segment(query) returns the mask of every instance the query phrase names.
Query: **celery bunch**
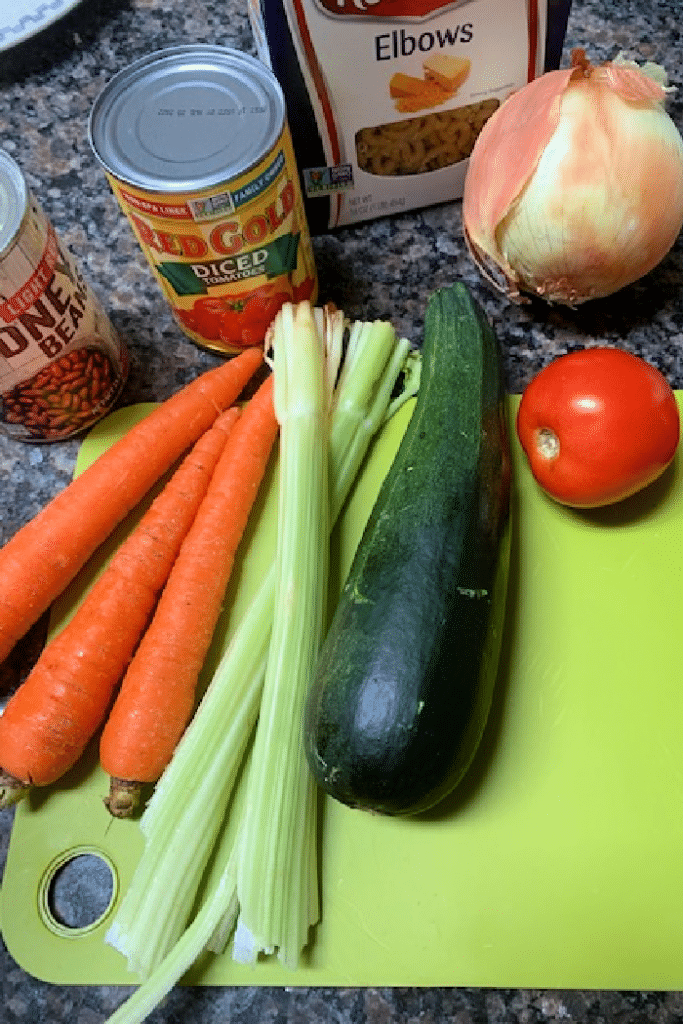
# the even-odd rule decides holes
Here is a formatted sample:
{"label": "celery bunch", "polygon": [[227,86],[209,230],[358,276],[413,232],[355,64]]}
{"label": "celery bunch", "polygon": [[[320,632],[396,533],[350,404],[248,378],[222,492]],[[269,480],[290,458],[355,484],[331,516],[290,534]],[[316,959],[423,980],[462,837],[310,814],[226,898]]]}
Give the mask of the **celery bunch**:
{"label": "celery bunch", "polygon": [[[234,931],[233,958],[254,961],[260,952],[276,950],[284,964],[294,968],[318,914],[315,845],[315,788],[304,757],[301,727],[306,690],[322,638],[327,588],[328,535],[352,487],[373,435],[402,402],[416,393],[419,383],[419,355],[385,322],[346,324],[342,312],[301,304],[284,307],[271,328],[276,410],[281,426],[278,496],[264,512],[278,520],[277,557],[238,626],[195,715],[140,820],[146,846],[106,939],[127,957],[129,968],[147,980],[111,1019],[111,1024],[141,1021],[206,949],[220,953]],[[240,807],[230,806],[240,770],[246,775]],[[198,894],[208,875],[208,886],[198,907]],[[227,826],[236,816],[237,836]],[[403,373],[399,397],[392,396]]]}
{"label": "celery bunch", "polygon": [[237,896],[240,912],[233,955],[240,960],[254,963],[259,952],[277,953],[287,966],[297,967],[300,950],[307,944],[308,929],[318,918],[317,876],[315,868],[316,787],[306,761],[301,735],[305,698],[322,643],[325,620],[329,553],[328,501],[328,395],[324,347],[309,303],[284,307],[276,317],[274,335],[274,404],[280,428],[279,497],[274,618],[237,852]]}

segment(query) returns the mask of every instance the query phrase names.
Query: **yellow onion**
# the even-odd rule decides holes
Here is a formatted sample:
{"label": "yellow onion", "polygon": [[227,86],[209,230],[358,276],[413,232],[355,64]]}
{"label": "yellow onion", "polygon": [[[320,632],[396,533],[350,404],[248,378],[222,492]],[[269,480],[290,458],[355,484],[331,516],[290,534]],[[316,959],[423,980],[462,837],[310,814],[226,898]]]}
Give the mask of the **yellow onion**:
{"label": "yellow onion", "polygon": [[511,95],[485,124],[471,155],[463,195],[463,225],[469,250],[484,276],[518,302],[526,291],[554,302],[572,305],[612,294],[652,270],[672,247],[683,225],[683,139],[664,107],[667,89],[654,75],[623,59],[592,67],[582,50],[574,50],[570,68],[548,72]]}

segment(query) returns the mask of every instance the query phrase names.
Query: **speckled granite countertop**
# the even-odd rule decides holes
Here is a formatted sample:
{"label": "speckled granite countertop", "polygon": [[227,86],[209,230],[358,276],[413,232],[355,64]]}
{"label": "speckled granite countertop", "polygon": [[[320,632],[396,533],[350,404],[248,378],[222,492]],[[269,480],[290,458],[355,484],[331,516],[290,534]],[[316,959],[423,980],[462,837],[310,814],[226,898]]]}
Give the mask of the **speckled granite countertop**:
{"label": "speckled granite countertop", "polygon": [[[84,0],[79,6],[38,36],[0,55],[0,144],[21,164],[35,193],[61,235],[80,260],[129,347],[132,365],[122,403],[164,398],[217,359],[188,341],[178,330],[86,141],[86,125],[91,104],[105,81],[139,54],[192,39],[253,50],[245,3],[215,0]],[[509,390],[521,391],[534,372],[559,353],[600,339],[628,348],[658,364],[674,387],[683,388],[683,240],[648,278],[617,296],[572,313],[536,307],[510,307],[483,285],[466,256],[460,228],[460,203],[364,224],[314,239],[322,294],[355,317],[388,317],[408,336],[419,339],[426,294],[458,277],[469,284],[484,306],[503,344]],[[376,1022],[394,1021],[531,1022],[548,1021],[683,1021],[682,993],[450,989],[234,989],[177,989],[150,1020],[157,1022],[250,1020]],[[680,4],[676,2],[574,0],[565,48],[583,44],[593,59],[608,59],[620,49],[665,64],[679,92],[668,109],[683,128],[683,63],[681,59]],[[122,1001],[126,991],[115,987],[58,987],[36,981],[23,972],[0,945],[0,1021],[98,1024]],[[79,442],[29,447],[0,437],[0,539],[6,539],[70,479]],[[12,816],[0,811],[0,866],[4,863]]]}

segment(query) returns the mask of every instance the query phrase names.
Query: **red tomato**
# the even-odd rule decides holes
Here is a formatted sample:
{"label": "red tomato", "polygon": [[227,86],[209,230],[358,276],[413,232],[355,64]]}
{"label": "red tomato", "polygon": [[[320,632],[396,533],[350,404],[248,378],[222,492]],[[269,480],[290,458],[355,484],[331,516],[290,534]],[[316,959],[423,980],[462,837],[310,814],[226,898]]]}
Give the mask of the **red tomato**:
{"label": "red tomato", "polygon": [[610,504],[631,495],[656,479],[672,460],[679,441],[679,413],[673,391],[659,370],[633,354],[615,348],[592,348],[562,356],[548,365],[535,376],[523,394],[517,416],[517,433],[536,481],[551,497],[568,506],[587,508]]}

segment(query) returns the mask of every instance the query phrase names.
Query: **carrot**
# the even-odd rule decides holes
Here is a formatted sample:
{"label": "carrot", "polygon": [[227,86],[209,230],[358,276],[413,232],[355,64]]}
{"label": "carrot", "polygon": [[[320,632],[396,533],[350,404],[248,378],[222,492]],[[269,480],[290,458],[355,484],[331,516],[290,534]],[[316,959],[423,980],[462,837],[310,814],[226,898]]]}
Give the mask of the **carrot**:
{"label": "carrot", "polygon": [[236,553],[268,463],[279,428],[273,406],[273,379],[271,374],[248,403],[233,430],[193,524],[182,545],[150,623],[129,666],[100,739],[100,764],[111,777],[109,798],[105,801],[113,816],[128,817],[138,805],[142,784],[156,781],[166,767],[193,712],[198,678],[215,630]]}
{"label": "carrot", "polygon": [[64,589],[94,551],[155,483],[213,422],[220,411],[233,403],[263,360],[259,348],[251,348],[202,375],[163,403],[115,444],[14,535],[0,550],[0,662],[4,661],[16,643]]}
{"label": "carrot", "polygon": [[0,789],[0,807],[16,801],[29,785],[43,786],[53,783],[74,765],[106,715],[114,691],[132,657],[183,540],[206,493],[213,472],[240,411],[234,407],[219,416],[214,425],[197,442],[105,569],[65,627],[48,643],[29,675],[12,697],[0,719],[0,764],[4,773],[4,785]]}

